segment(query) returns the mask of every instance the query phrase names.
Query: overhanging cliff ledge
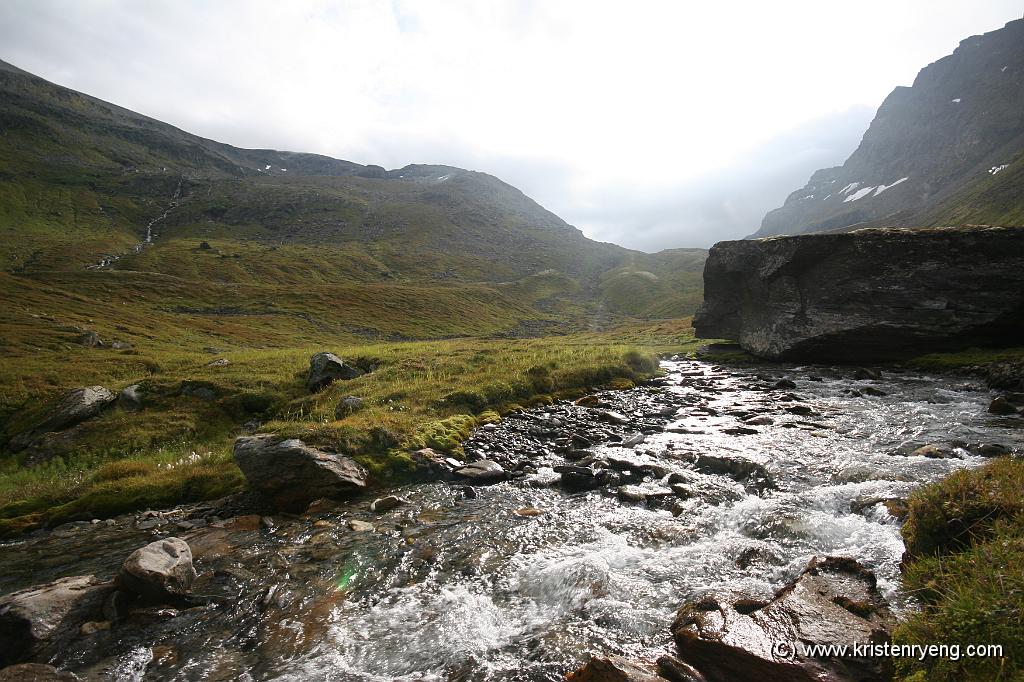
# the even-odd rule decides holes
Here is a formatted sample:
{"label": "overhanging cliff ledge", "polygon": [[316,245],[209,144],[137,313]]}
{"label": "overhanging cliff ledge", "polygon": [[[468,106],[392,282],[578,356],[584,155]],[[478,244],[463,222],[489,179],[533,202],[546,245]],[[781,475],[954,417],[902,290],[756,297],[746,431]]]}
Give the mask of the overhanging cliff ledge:
{"label": "overhanging cliff ledge", "polygon": [[974,346],[1013,346],[1024,342],[1024,227],[966,227],[921,229],[865,229],[847,233],[815,234],[717,243],[711,250],[704,271],[704,304],[693,320],[697,337],[731,339],[758,357],[782,360],[846,361],[891,360]]}

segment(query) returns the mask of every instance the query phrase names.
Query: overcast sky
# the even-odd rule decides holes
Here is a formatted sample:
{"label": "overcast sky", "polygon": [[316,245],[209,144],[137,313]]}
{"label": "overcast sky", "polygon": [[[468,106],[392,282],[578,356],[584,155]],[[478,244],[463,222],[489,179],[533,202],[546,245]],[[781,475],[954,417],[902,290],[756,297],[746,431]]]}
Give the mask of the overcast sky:
{"label": "overcast sky", "polygon": [[853,3],[789,0],[782,2],[657,2],[430,0],[377,1],[1,0],[0,5],[0,58],[48,79],[176,125],[191,132],[239,146],[308,151],[391,168],[413,163],[441,163],[490,172],[513,184],[594,238],[645,250],[702,245],[755,232],[765,211],[778,205],[818,167],[840,164],[855,148],[876,107],[896,85],[909,85],[920,68],[952,51],[963,37],[997,28],[1022,14],[1020,0],[863,0]]}

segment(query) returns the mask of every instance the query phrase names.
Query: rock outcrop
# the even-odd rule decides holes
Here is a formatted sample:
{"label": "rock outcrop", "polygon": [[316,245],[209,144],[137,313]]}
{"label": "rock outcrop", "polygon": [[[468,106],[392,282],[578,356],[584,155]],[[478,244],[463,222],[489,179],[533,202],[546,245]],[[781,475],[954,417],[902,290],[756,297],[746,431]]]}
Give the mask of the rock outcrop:
{"label": "rock outcrop", "polygon": [[28,447],[44,434],[66,429],[99,414],[103,409],[115,401],[117,396],[109,390],[101,386],[92,386],[73,389],[64,394],[53,408],[36,425],[12,438],[10,445],[12,451],[18,452]]}
{"label": "rock outcrop", "polygon": [[705,303],[694,319],[697,337],[733,339],[753,355],[771,359],[840,361],[887,360],[973,346],[1012,345],[1024,329],[1024,228],[941,228],[924,230],[874,229],[843,233],[722,242],[712,248],[704,271]]}
{"label": "rock outcrop", "polygon": [[286,439],[270,434],[238,437],[234,446],[234,457],[252,489],[283,510],[300,510],[314,500],[349,496],[362,491],[367,486],[367,471],[348,457],[319,450],[296,439]]}
{"label": "rock outcrop", "polygon": [[50,583],[31,587],[0,597],[0,666],[35,660],[47,660],[63,649],[66,643],[78,635],[80,626],[85,622],[102,619],[104,602],[113,590],[113,583],[98,580],[93,576],[76,576],[58,579]]}
{"label": "rock outcrop", "polygon": [[796,580],[784,588],[768,603],[738,597],[708,597],[681,607],[672,628],[680,658],[698,671],[710,682],[733,682],[737,680],[771,680],[775,682],[833,682],[889,679],[891,661],[886,657],[859,657],[854,655],[814,658],[806,656],[806,647],[816,645],[883,644],[890,641],[889,632],[896,621],[877,589],[874,575],[852,559],[830,557],[813,560]]}

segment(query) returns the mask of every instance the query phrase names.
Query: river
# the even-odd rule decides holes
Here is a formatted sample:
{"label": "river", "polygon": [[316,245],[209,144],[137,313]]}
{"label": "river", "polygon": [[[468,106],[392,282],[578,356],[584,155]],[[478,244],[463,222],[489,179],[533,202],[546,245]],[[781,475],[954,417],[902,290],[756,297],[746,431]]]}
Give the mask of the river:
{"label": "river", "polygon": [[[898,520],[891,515],[916,486],[983,461],[977,445],[1009,443],[1019,419],[994,417],[985,411],[992,394],[976,380],[886,372],[878,379],[855,379],[851,368],[801,367],[722,368],[704,362],[672,360],[660,385],[601,394],[596,408],[563,402],[529,411],[478,433],[467,446],[468,453],[489,456],[517,474],[511,481],[466,490],[459,484],[425,483],[392,490],[408,503],[383,514],[371,513],[365,500],[330,512],[178,532],[169,514],[167,525],[139,530],[137,520],[77,524],[0,547],[0,593],[70,574],[112,576],[127,553],[156,537],[177,534],[188,539],[197,556],[198,592],[219,597],[215,604],[180,610],[149,611],[71,647],[57,663],[89,679],[144,680],[560,680],[595,651],[648,659],[672,648],[668,626],[678,605],[709,592],[729,589],[767,598],[817,555],[853,556],[877,574],[880,588],[898,611],[914,607],[897,590],[902,548]],[[557,447],[570,431],[596,442],[587,454],[576,449],[570,457],[606,469],[605,484],[594,490],[564,491],[553,468],[568,463]],[[916,447],[933,443],[949,448],[949,458],[908,456]],[[371,522],[375,531],[352,531],[350,520]]]}

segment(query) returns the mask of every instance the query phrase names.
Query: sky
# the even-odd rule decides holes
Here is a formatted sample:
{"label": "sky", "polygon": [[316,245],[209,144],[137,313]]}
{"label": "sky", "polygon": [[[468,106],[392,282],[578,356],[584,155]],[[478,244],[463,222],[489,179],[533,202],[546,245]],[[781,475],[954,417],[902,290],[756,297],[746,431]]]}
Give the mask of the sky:
{"label": "sky", "polygon": [[178,126],[190,132],[238,146],[312,152],[394,169],[412,163],[446,164],[491,173],[516,186],[592,238],[649,251],[672,247],[701,246],[754,233],[766,211],[778,206],[818,168],[841,164],[857,145],[877,107],[894,86],[911,84],[919,69],[952,51],[962,38],[998,28],[1024,11],[1019,0],[861,0],[855,3],[732,1],[723,2],[562,0],[217,0],[3,0],[0,4],[0,59],[47,79]]}

